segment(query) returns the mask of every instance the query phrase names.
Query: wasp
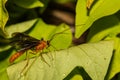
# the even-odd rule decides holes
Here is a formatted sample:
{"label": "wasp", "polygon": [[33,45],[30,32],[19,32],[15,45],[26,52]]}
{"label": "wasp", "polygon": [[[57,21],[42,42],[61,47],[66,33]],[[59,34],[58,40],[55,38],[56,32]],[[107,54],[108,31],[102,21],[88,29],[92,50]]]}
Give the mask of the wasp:
{"label": "wasp", "polygon": [[[12,34],[13,37],[12,38],[10,44],[17,49],[18,49],[17,52],[10,57],[9,62],[12,63],[19,57],[25,53],[26,51],[30,50],[34,53],[36,53],[40,52],[45,49],[46,49],[50,46],[52,46],[56,51],[56,48],[52,45],[50,43],[56,35],[61,34],[67,34],[64,32],[70,30],[70,28],[66,28],[68,29],[64,29],[63,31],[56,33],[54,35],[53,34],[49,40],[44,40],[43,38],[40,40],[32,37],[24,33],[17,32]],[[72,33],[71,36],[72,38]]]}
{"label": "wasp", "polygon": [[15,54],[10,57],[9,62],[12,63],[19,57],[28,50],[30,50],[36,53],[41,51],[42,50],[48,47],[49,45],[49,41],[45,41],[43,38],[40,40],[39,40],[28,35],[24,33],[23,33],[15,32],[17,33],[13,33],[13,37],[11,42],[9,43],[13,46],[14,46],[19,49]]}

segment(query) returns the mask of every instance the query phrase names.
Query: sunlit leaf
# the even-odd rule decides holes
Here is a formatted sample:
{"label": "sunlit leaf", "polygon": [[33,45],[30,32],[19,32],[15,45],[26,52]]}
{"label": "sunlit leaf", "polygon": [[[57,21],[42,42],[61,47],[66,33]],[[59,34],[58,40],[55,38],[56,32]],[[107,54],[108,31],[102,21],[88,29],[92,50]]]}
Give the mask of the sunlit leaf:
{"label": "sunlit leaf", "polygon": [[113,39],[117,42],[115,42],[116,47],[115,52],[113,56],[112,62],[111,63],[109,72],[107,76],[107,79],[109,80],[113,78],[116,74],[120,72],[120,38],[111,38]]}
{"label": "sunlit leaf", "polygon": [[120,1],[116,0],[115,1],[105,0],[98,0],[96,3],[89,12],[88,14],[88,10],[86,8],[86,0],[78,0],[76,10],[76,26],[77,24],[76,31],[76,35],[75,33],[76,38],[80,37],[89,27],[90,29],[90,27],[93,23],[95,21],[98,19],[103,17],[109,15],[116,13],[120,8]]}
{"label": "sunlit leaf", "polygon": [[74,68],[70,73],[70,74],[66,76],[63,80],[92,80],[88,73],[85,71],[83,67],[78,66]]}
{"label": "sunlit leaf", "polygon": [[9,80],[8,76],[6,72],[7,71],[2,71],[4,72],[0,72],[0,80]]}
{"label": "sunlit leaf", "polygon": [[120,56],[120,37],[116,35],[119,35],[120,31],[120,20],[114,15],[110,15],[112,16],[103,17],[105,18],[100,19],[93,24],[90,29],[90,31],[88,35],[88,42],[96,42],[102,40],[112,40],[110,39],[114,40],[115,44],[114,45],[115,52],[111,63],[110,67],[109,71],[110,70],[107,76],[107,78],[111,79],[113,77],[119,72],[120,72],[120,58],[119,60]]}
{"label": "sunlit leaf", "polygon": [[70,80],[85,80],[81,77],[83,76],[77,75],[76,75]]}
{"label": "sunlit leaf", "polygon": [[30,8],[43,7],[45,5],[39,0],[23,0],[25,1],[21,0],[13,0],[13,1],[15,4],[25,8]]}
{"label": "sunlit leaf", "polygon": [[0,52],[5,51],[11,48],[11,46],[5,45],[0,45]]}
{"label": "sunlit leaf", "polygon": [[8,15],[7,11],[5,7],[6,0],[0,0],[0,35],[4,36],[5,38],[6,34],[5,29],[5,25],[8,19]]}
{"label": "sunlit leaf", "polygon": [[87,0],[87,5],[85,6],[89,9],[90,9],[94,1],[95,0]]}
{"label": "sunlit leaf", "polygon": [[[28,71],[27,68],[23,71],[21,75],[20,74],[21,70],[22,70],[26,63],[26,61],[21,62],[17,64],[10,66],[7,70],[9,77],[10,80],[17,80],[19,77],[19,80],[27,80],[25,79],[32,80],[38,80],[36,79],[43,80],[62,80],[77,66],[82,66],[88,74],[92,79],[93,80],[104,80],[105,75],[107,72],[108,67],[111,59],[113,48],[113,41],[102,41],[104,42],[94,43],[84,44],[79,46],[73,47],[66,50],[57,51],[46,54],[43,54],[44,59],[46,60],[48,64],[47,64],[43,61],[42,61],[40,57],[38,58],[37,59],[32,65],[31,64],[31,63],[35,58],[30,60],[30,62],[28,67]],[[48,56],[52,55],[51,56],[51,57]],[[29,68],[30,64],[31,66]],[[50,66],[47,65],[49,64]],[[26,69],[27,71],[26,73]],[[27,75],[24,75],[25,74]]]}
{"label": "sunlit leaf", "polygon": [[102,18],[98,20],[91,26],[90,31],[88,35],[88,41],[90,42],[94,42],[99,41],[103,39],[108,36],[113,37],[111,36],[116,36],[119,32],[120,34],[120,22],[118,18],[114,15],[110,15],[112,16],[109,16]]}
{"label": "sunlit leaf", "polygon": [[24,32],[30,29],[37,21],[37,19],[32,19],[34,20],[31,20],[19,23],[8,26],[6,28],[7,33],[9,34],[8,37],[11,37],[11,34],[15,32]]}

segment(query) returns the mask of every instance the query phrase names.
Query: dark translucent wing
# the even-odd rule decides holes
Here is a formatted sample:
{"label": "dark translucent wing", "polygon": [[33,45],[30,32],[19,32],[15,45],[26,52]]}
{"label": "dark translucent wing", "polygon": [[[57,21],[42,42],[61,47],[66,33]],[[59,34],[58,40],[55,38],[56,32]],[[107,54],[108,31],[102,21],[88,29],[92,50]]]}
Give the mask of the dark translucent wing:
{"label": "dark translucent wing", "polygon": [[36,46],[38,44],[31,44],[33,45],[29,45],[25,47],[20,48],[19,47],[17,51],[24,51],[32,48]]}
{"label": "dark translucent wing", "polygon": [[34,38],[28,35],[23,33],[17,33],[19,32],[15,33],[11,36],[13,36],[11,40],[10,44],[15,47],[15,48],[20,50],[25,49],[27,49],[28,47],[28,49],[33,47],[37,45],[40,40]]}
{"label": "dark translucent wing", "polygon": [[25,41],[25,40],[30,41],[39,41],[39,40],[28,35],[24,33],[21,33],[17,32],[12,34],[13,38],[17,38],[17,39]]}

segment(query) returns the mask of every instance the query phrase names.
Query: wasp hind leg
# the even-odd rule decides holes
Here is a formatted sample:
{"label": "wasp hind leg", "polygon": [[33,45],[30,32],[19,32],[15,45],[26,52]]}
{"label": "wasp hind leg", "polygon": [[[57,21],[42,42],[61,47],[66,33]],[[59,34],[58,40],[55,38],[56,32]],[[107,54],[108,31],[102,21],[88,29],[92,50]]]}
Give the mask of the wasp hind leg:
{"label": "wasp hind leg", "polygon": [[[36,60],[37,60],[38,56],[35,57],[35,59],[32,62],[30,62],[30,65],[29,65],[29,60],[30,60],[29,57],[26,58],[27,61],[27,63],[25,67],[27,67],[28,66],[27,70],[25,71],[24,75],[26,75],[30,68],[32,67],[33,64],[35,63]],[[33,55],[36,55],[34,51],[32,51],[28,53],[34,54]],[[28,65],[29,65],[29,66]],[[23,72],[23,71],[22,72]]]}
{"label": "wasp hind leg", "polygon": [[43,55],[45,52],[39,54],[41,58],[42,61],[45,62],[50,68],[50,64],[48,63],[47,62],[44,58]]}
{"label": "wasp hind leg", "polygon": [[[24,73],[26,73],[27,70],[26,69],[27,69],[28,65],[29,65],[29,55],[28,55],[28,52],[26,52],[26,59],[25,60],[26,60],[26,63],[22,70],[20,71],[20,78],[26,75]],[[25,71],[26,70],[26,71]]]}

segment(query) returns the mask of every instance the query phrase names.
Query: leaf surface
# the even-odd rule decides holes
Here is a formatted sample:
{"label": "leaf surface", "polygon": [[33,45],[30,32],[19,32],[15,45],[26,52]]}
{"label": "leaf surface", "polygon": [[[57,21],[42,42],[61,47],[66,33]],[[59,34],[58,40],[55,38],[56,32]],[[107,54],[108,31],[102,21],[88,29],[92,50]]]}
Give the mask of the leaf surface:
{"label": "leaf surface", "polygon": [[15,4],[24,8],[30,8],[43,7],[45,5],[39,0],[23,0],[25,1],[19,0],[13,0],[13,1]]}
{"label": "leaf surface", "polygon": [[5,25],[8,19],[8,15],[7,11],[5,7],[5,4],[7,0],[0,0],[0,35],[5,37],[6,35],[5,29]]}
{"label": "leaf surface", "polygon": [[[82,66],[88,74],[93,80],[103,80],[107,72],[108,67],[111,59],[113,48],[113,41],[105,41],[101,42],[95,43],[90,43],[81,45],[64,50],[52,52],[47,54],[43,54],[44,59],[45,59],[50,66],[48,66],[44,61],[43,62],[39,56],[36,61],[34,63],[27,71],[27,73],[25,69],[20,77],[20,73],[24,66],[25,66],[26,62],[26,61],[21,62],[17,64],[13,65],[9,67],[8,66],[7,72],[10,80],[17,80],[19,77],[19,80],[27,80],[25,79],[32,80],[61,80],[65,78],[76,66]],[[32,59],[31,58],[29,65],[30,67],[31,62],[36,58]],[[46,56],[48,55],[52,55],[51,57]],[[25,71],[26,75],[23,75]]]}
{"label": "leaf surface", "polygon": [[93,23],[97,20],[105,16],[111,15],[117,12],[118,10],[119,12],[120,6],[120,1],[116,0],[115,1],[105,0],[99,0],[95,3],[90,11],[87,10],[86,5],[86,0],[78,0],[76,10],[76,32],[75,37],[78,38],[89,28],[90,28]]}
{"label": "leaf surface", "polygon": [[110,68],[108,72],[109,72],[107,76],[108,80],[109,79],[113,78],[116,74],[120,72],[120,58],[119,60],[120,56],[120,35],[119,37],[120,29],[120,21],[116,15],[113,15],[109,16],[102,18],[98,20],[91,26],[90,31],[88,35],[88,42],[97,42],[101,40],[114,40],[114,51],[115,49],[114,53],[115,51],[113,58],[111,62]]}

